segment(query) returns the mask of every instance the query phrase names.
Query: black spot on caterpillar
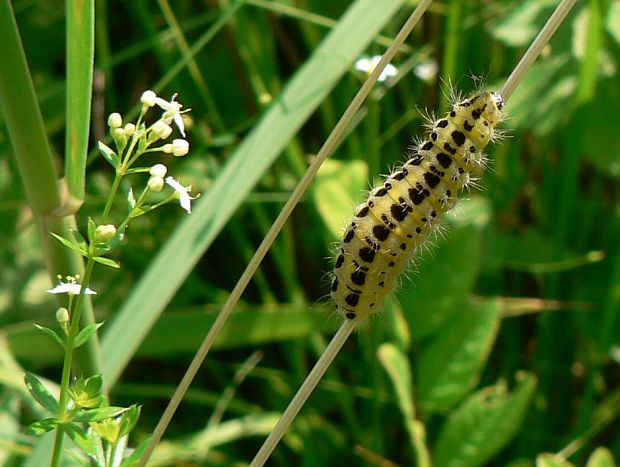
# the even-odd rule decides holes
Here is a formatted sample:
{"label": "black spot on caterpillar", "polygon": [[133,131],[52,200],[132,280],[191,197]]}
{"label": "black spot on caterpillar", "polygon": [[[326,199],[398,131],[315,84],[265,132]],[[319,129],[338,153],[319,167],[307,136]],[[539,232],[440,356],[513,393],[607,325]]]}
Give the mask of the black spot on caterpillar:
{"label": "black spot on caterpillar", "polygon": [[348,319],[361,320],[378,311],[387,295],[395,288],[399,276],[429,235],[437,226],[438,214],[449,211],[456,202],[455,194],[470,186],[485,168],[484,148],[493,140],[495,127],[501,122],[503,101],[498,92],[480,91],[465,99],[455,103],[446,117],[434,122],[426,140],[415,147],[410,158],[385,179],[383,185],[371,190],[367,200],[357,208],[353,221],[346,230],[336,263],[331,288],[331,296],[339,313]]}

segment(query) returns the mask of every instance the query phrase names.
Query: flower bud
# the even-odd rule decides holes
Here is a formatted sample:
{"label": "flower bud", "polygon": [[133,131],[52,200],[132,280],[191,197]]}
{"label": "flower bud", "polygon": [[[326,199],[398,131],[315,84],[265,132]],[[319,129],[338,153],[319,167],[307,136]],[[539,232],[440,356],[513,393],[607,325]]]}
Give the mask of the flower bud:
{"label": "flower bud", "polygon": [[186,140],[180,139],[174,139],[172,145],[172,152],[174,156],[179,157],[185,156],[189,151],[189,144]]}
{"label": "flower bud", "polygon": [[60,307],[56,312],[56,319],[59,324],[63,327],[69,322],[69,313],[68,309],[64,307]]}
{"label": "flower bud", "polygon": [[162,121],[157,121],[151,128],[152,135],[156,137],[153,139],[162,139],[164,140],[168,138],[172,132],[172,128],[166,123]]}
{"label": "flower bud", "polygon": [[146,106],[150,107],[154,106],[156,102],[157,96],[153,91],[149,90],[146,91],[142,93],[140,100]]}
{"label": "flower bud", "polygon": [[164,180],[162,177],[158,176],[153,176],[148,179],[147,185],[148,189],[154,192],[158,192],[161,191],[164,185]]}
{"label": "flower bud", "polygon": [[163,164],[156,164],[150,168],[149,174],[152,176],[155,176],[163,178],[166,175],[167,171],[167,167]]}
{"label": "flower bud", "polygon": [[122,118],[120,114],[115,112],[116,113],[111,113],[108,118],[108,125],[111,129],[115,129],[120,127],[122,124]]}
{"label": "flower bud", "polygon": [[124,130],[124,135],[128,138],[130,138],[134,133],[136,128],[134,124],[133,123],[129,123],[125,125]]}
{"label": "flower bud", "polygon": [[105,225],[99,225],[96,229],[94,235],[94,242],[101,243],[105,243],[113,239],[116,235],[116,226],[109,224]]}

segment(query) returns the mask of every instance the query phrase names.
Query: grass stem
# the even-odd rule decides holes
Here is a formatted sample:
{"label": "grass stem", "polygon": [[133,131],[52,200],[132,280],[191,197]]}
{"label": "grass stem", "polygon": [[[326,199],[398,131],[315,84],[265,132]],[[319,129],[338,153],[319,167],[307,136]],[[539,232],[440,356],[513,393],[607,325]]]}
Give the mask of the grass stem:
{"label": "grass stem", "polygon": [[265,441],[251,463],[249,467],[259,467],[263,466],[294,419],[307,400],[309,396],[315,388],[354,329],[357,323],[353,320],[345,320],[341,326],[291,401],[278,422]]}

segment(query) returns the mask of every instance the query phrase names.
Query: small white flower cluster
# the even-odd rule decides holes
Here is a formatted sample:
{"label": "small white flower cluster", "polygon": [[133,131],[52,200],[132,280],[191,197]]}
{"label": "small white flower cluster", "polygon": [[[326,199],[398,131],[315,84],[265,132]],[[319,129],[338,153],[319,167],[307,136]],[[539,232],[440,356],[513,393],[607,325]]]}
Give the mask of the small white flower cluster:
{"label": "small white flower cluster", "polygon": [[[117,149],[116,153],[100,143],[100,147],[107,160],[117,167],[117,172],[125,173],[142,154],[154,152],[161,152],[178,157],[186,156],[189,151],[189,143],[185,138],[185,126],[182,114],[190,110],[183,110],[183,105],[176,100],[177,94],[173,95],[169,101],[157,96],[155,92],[148,90],[143,92],[140,98],[142,105],[140,116],[136,125],[130,123],[123,126],[122,116],[118,113],[111,113],[108,119],[108,125]],[[147,192],[159,193],[166,184],[174,189],[174,193],[167,201],[171,199],[178,199],[182,208],[191,213],[191,200],[195,199],[190,196],[191,186],[184,186],[172,177],[166,177],[167,167],[163,164],[156,164],[149,168],[140,169],[139,171],[148,171],[150,176],[144,193],[137,201],[130,192],[131,204],[133,208],[141,208],[141,204]],[[141,120],[152,107],[158,107],[163,110],[161,117],[151,125],[147,127]],[[172,123],[177,127],[183,138],[173,139],[171,143],[166,143],[156,147],[151,146],[157,142],[167,140],[173,132]],[[137,210],[136,212],[146,212]]]}

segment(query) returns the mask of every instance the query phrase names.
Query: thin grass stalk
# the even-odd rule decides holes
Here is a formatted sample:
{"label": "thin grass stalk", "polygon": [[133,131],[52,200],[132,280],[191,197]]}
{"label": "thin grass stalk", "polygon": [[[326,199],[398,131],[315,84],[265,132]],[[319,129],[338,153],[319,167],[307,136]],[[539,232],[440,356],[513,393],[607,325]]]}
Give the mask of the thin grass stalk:
{"label": "thin grass stalk", "polygon": [[278,422],[263,444],[250,465],[250,467],[259,467],[263,466],[294,419],[299,412],[318,383],[327,370],[342,347],[358,323],[353,320],[346,320],[342,324],[301,386],[282,415]]}
{"label": "thin grass stalk", "polygon": [[[252,467],[259,467],[263,466],[298,413],[323,374],[355,327],[355,321],[346,319],[306,379],[285,410],[281,418],[261,447],[250,465]],[[505,102],[508,98],[502,92],[506,91],[509,97],[523,77],[564,19],[577,0],[563,0],[554,12],[515,68],[501,91]],[[423,457],[423,453],[417,453]]]}
{"label": "thin grass stalk", "polygon": [[240,298],[255,272],[266,255],[278,234],[310,184],[324,161],[334,150],[347,130],[349,123],[371,91],[383,69],[392,59],[420,19],[432,0],[423,0],[418,5],[383,56],[381,60],[370,74],[328,137],[315,158],[289,198],[237,283],[212,326],[187,370],[157,426],[141,459],[139,465],[144,467],[168,425],[197,372]]}

